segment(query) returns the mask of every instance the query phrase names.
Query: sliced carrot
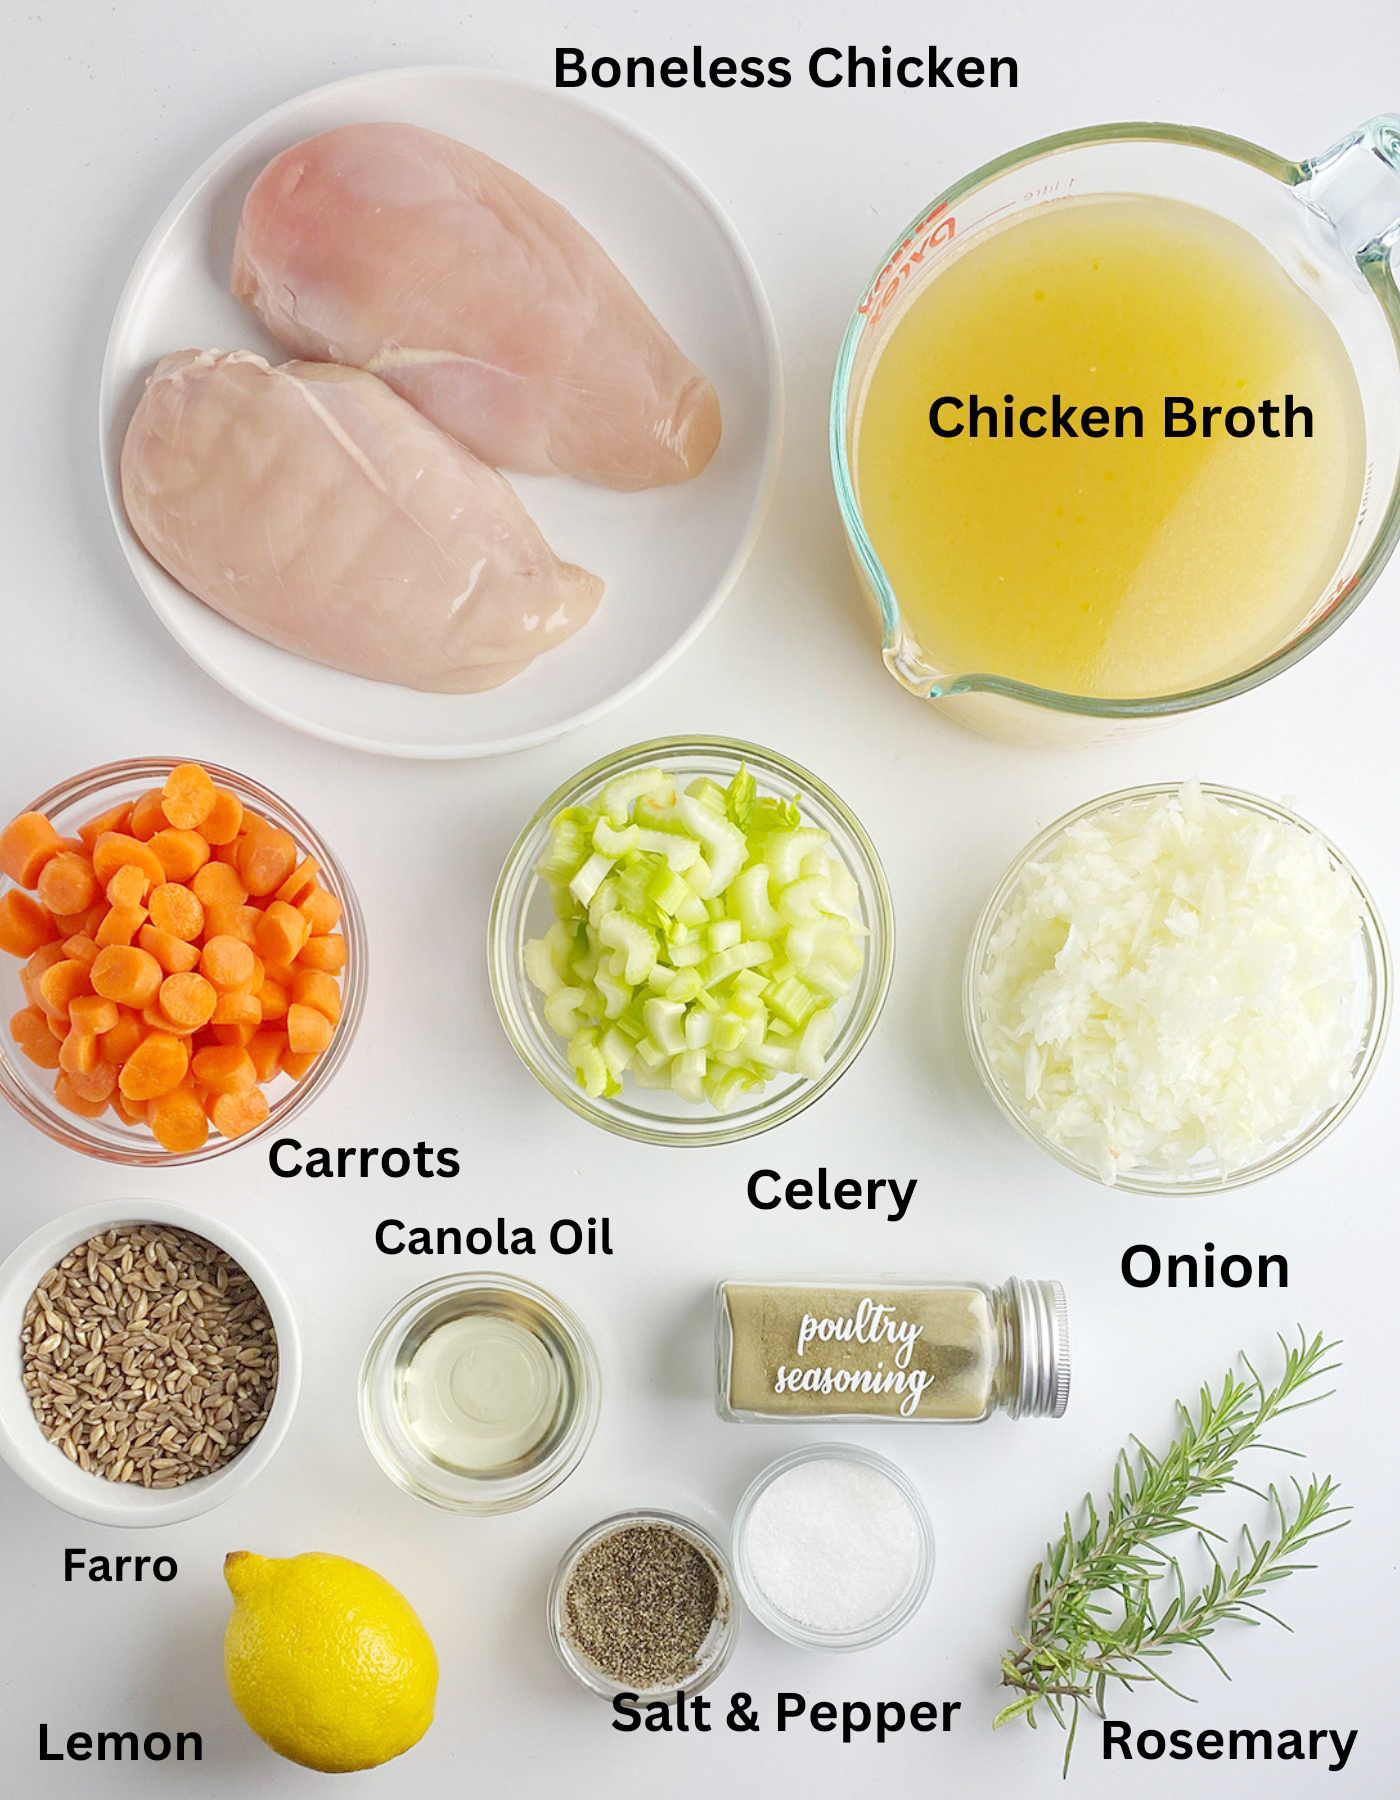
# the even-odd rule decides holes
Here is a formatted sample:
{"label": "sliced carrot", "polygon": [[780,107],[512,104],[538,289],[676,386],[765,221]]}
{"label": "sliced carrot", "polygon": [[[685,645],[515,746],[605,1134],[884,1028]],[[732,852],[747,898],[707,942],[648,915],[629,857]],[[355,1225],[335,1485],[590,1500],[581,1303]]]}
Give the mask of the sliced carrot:
{"label": "sliced carrot", "polygon": [[66,958],[66,946],[57,942],[52,942],[44,945],[30,956],[21,972],[20,979],[26,995],[32,1005],[39,1005],[38,982],[45,971]]}
{"label": "sliced carrot", "polygon": [[211,860],[196,871],[189,884],[206,909],[219,904],[242,905],[248,898],[247,891],[236,869],[227,863]]}
{"label": "sliced carrot", "polygon": [[37,984],[37,998],[44,1010],[54,1017],[66,1018],[72,998],[94,991],[87,967],[76,959],[63,959],[45,969]]}
{"label": "sliced carrot", "polygon": [[158,789],[146,790],[131,807],[129,823],[127,828],[132,836],[144,842],[148,841],[169,823],[164,812],[162,791]]}
{"label": "sliced carrot", "polygon": [[122,1093],[132,1100],[150,1100],[168,1092],[179,1085],[188,1071],[189,1052],[184,1042],[169,1032],[152,1031],[132,1053],[122,1068],[119,1083]]}
{"label": "sliced carrot", "polygon": [[260,898],[272,894],[291,874],[297,863],[296,845],[288,832],[262,821],[240,837],[237,866],[250,895]]}
{"label": "sliced carrot", "polygon": [[142,948],[152,955],[165,973],[182,973],[198,966],[200,952],[197,946],[180,939],[148,922],[142,926],[138,934],[138,942]]}
{"label": "sliced carrot", "polygon": [[189,1085],[180,1085],[152,1100],[147,1110],[147,1122],[154,1136],[165,1150],[178,1154],[188,1154],[201,1148],[208,1136],[209,1122],[201,1101]]}
{"label": "sliced carrot", "polygon": [[39,1007],[31,1006],[14,1013],[9,1024],[10,1036],[29,1060],[44,1069],[53,1070],[59,1068],[60,1046],[49,1031],[47,1017]]}
{"label": "sliced carrot", "polygon": [[267,1083],[273,1080],[279,1072],[282,1054],[286,1048],[286,1037],[281,1031],[272,1029],[260,1029],[247,1041],[246,1048],[255,1069],[260,1083]]}
{"label": "sliced carrot", "polygon": [[238,796],[228,789],[215,786],[213,805],[199,827],[209,845],[220,846],[233,843],[244,821],[244,808]]}
{"label": "sliced carrot", "polygon": [[105,891],[107,900],[112,907],[132,907],[141,905],[145,899],[151,884],[145,872],[135,863],[125,863],[118,868],[107,883]]}
{"label": "sliced carrot", "polygon": [[306,856],[301,859],[288,877],[277,890],[275,899],[294,904],[306,896],[317,884],[316,878],[320,868],[314,857]]}
{"label": "sliced carrot", "polygon": [[274,980],[265,979],[257,991],[263,1022],[272,1022],[287,1017],[290,1000],[287,988]]}
{"label": "sliced carrot", "polygon": [[299,952],[296,961],[300,967],[320,970],[333,975],[339,973],[345,966],[347,959],[347,948],[343,936],[337,934],[310,937]]}
{"label": "sliced carrot", "polygon": [[147,878],[151,887],[165,880],[165,872],[160,860],[146,843],[131,835],[107,832],[100,835],[93,848],[93,869],[98,881],[105,887],[117,870],[125,864],[135,864]]}
{"label": "sliced carrot", "polygon": [[150,847],[160,860],[167,881],[188,883],[196,872],[208,862],[211,848],[197,831],[168,828],[157,833],[150,841]]}
{"label": "sliced carrot", "polygon": [[340,987],[333,976],[320,971],[305,970],[295,973],[291,989],[292,1002],[313,1007],[319,1011],[334,1025],[340,1021],[342,1010],[342,997]]}
{"label": "sliced carrot", "polygon": [[52,914],[55,926],[62,937],[66,937],[88,933],[91,911],[83,911],[75,914]]}
{"label": "sliced carrot", "polygon": [[56,854],[46,862],[38,880],[37,889],[39,900],[55,915],[83,912],[94,904],[100,891],[91,863],[87,857],[71,850],[65,850]]}
{"label": "sliced carrot", "polygon": [[249,992],[254,978],[256,959],[253,949],[239,939],[228,935],[215,935],[207,939],[200,954],[200,972],[217,988],[226,993]]}
{"label": "sliced carrot", "polygon": [[90,853],[98,837],[106,832],[124,832],[128,831],[132,808],[130,804],[122,803],[78,826],[78,837]]}
{"label": "sliced carrot", "polygon": [[198,1050],[191,1061],[191,1072],[196,1080],[215,1093],[244,1093],[257,1086],[257,1073],[252,1060],[245,1049],[236,1045],[217,1045]]}
{"label": "sliced carrot", "polygon": [[118,1115],[128,1124],[134,1126],[141,1126],[146,1123],[147,1111],[147,1103],[130,1101],[121,1092],[119,1086],[113,1092],[111,1103]]}
{"label": "sliced carrot", "polygon": [[216,1021],[207,1028],[215,1044],[243,1048],[247,1048],[258,1028],[255,1023]]}
{"label": "sliced carrot", "polygon": [[333,1025],[323,1012],[312,1006],[293,1001],[287,1012],[287,1033],[290,1050],[297,1055],[322,1053],[329,1045],[333,1032]]}
{"label": "sliced carrot", "polygon": [[75,1114],[90,1119],[97,1119],[107,1110],[107,1101],[87,1101],[76,1091],[72,1079],[61,1069],[56,1075],[53,1092],[57,1103]]}
{"label": "sliced carrot", "polygon": [[161,1010],[174,1025],[197,1030],[212,1019],[218,996],[215,987],[202,975],[195,972],[168,975],[161,985],[159,1003]]}
{"label": "sliced carrot", "polygon": [[43,814],[29,812],[17,816],[0,834],[0,870],[23,888],[34,889],[44,868],[53,857],[66,849],[65,841]]}
{"label": "sliced carrot", "polygon": [[198,939],[204,926],[204,907],[189,888],[174,882],[166,881],[155,887],[150,894],[149,909],[151,922],[159,929],[188,942]]}
{"label": "sliced carrot", "polygon": [[112,906],[97,928],[95,940],[99,947],[118,946],[129,946],[147,920],[146,908],[140,906]]}
{"label": "sliced carrot", "polygon": [[21,981],[30,1004],[11,1019],[11,1036],[26,1056],[54,1074],[56,1103],[96,1118],[110,1102],[127,1125],[148,1125],[164,1148],[179,1155],[201,1147],[212,1124],[227,1139],[255,1130],[271,1113],[264,1087],[283,1074],[302,1080],[332,1041],[344,1001],[337,978],[348,963],[348,947],[338,931],[342,903],[321,883],[318,859],[301,853],[292,835],[192,763],[173,769],[162,786],[88,820],[71,839],[37,813],[22,816],[0,835],[0,869],[39,892],[0,894],[0,949],[22,957]]}
{"label": "sliced carrot", "polygon": [[145,1025],[150,1032],[166,1034],[186,1040],[192,1040],[200,1028],[192,1024],[182,1024],[170,1019],[157,999],[145,1008],[141,1015]]}
{"label": "sliced carrot", "polygon": [[163,811],[170,824],[181,831],[198,827],[211,811],[215,802],[216,790],[212,779],[204,768],[196,764],[184,764],[176,766],[167,777],[162,790]]}
{"label": "sliced carrot", "polygon": [[111,998],[94,993],[89,995],[78,995],[70,1002],[69,1017],[74,1028],[98,1037],[117,1025],[119,1015],[117,1005]]}
{"label": "sliced carrot", "polygon": [[89,1073],[97,1066],[100,1060],[99,1042],[95,1035],[74,1028],[69,1030],[60,1048],[59,1067],[71,1076]]}
{"label": "sliced carrot", "polygon": [[252,947],[256,944],[257,925],[261,916],[258,908],[248,905],[217,902],[206,910],[205,933],[206,939],[223,935],[235,937]]}
{"label": "sliced carrot", "polygon": [[129,1057],[144,1037],[143,1021],[135,1014],[122,1008],[116,1023],[101,1036],[101,1052],[103,1060],[116,1067],[120,1067]]}
{"label": "sliced carrot", "polygon": [[340,900],[323,887],[315,886],[299,904],[299,908],[307,918],[312,936],[325,935],[333,931],[340,920],[342,909]]}
{"label": "sliced carrot", "polygon": [[238,1137],[264,1123],[269,1115],[270,1108],[266,1093],[256,1087],[247,1092],[218,1094],[210,1108],[213,1126],[226,1138]]}
{"label": "sliced carrot", "polygon": [[44,944],[53,941],[57,935],[57,929],[48,910],[23,890],[17,888],[6,891],[0,898],[0,950],[18,957],[28,957]]}
{"label": "sliced carrot", "polygon": [[257,929],[257,948],[267,963],[290,963],[296,956],[310,934],[309,920],[295,906],[283,900],[273,899],[264,910]]}
{"label": "sliced carrot", "polygon": [[257,1027],[262,1021],[261,1003],[254,994],[234,991],[220,993],[212,1017],[213,1024],[236,1024]]}
{"label": "sliced carrot", "polygon": [[101,951],[92,967],[91,986],[99,994],[132,1008],[140,1009],[150,1004],[159,991],[162,975],[160,964],[146,949],[129,946],[109,946]]}
{"label": "sliced carrot", "polygon": [[116,1088],[117,1072],[111,1065],[99,1060],[88,1070],[65,1070],[71,1090],[80,1098],[90,1103],[100,1103],[105,1106],[110,1100]]}

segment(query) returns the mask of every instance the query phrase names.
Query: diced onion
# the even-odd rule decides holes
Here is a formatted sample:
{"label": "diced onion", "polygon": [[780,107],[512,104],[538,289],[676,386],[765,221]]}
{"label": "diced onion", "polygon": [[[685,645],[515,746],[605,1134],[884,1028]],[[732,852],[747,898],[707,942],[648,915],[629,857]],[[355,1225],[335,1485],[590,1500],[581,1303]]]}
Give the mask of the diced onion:
{"label": "diced onion", "polygon": [[1129,800],[1074,822],[1026,867],[990,932],[976,984],[984,1047],[993,1072],[1033,1129],[1090,1165],[1108,1182],[1132,1168],[1180,1176],[1203,1167],[1236,1171],[1292,1139],[1345,1095],[1356,1048],[1355,999],[1363,926],[1356,886],[1316,832],[1187,786],[1177,792]]}

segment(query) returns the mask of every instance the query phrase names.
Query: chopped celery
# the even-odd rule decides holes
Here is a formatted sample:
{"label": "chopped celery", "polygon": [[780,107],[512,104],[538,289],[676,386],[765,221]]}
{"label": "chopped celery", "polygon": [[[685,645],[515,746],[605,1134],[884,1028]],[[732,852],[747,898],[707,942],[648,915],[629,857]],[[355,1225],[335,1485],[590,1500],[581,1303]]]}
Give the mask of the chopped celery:
{"label": "chopped celery", "polygon": [[668,772],[652,767],[609,781],[594,804],[569,808],[554,819],[538,872],[552,899],[556,922],[524,948],[525,975],[541,996],[544,1021],[564,1041],[579,1087],[596,1098],[618,1093],[624,1081],[670,1089],[685,1100],[724,1111],[772,1077],[810,1079],[820,1076],[836,1032],[834,1006],[849,990],[862,967],[864,935],[858,885],[825,832],[803,823],[799,799],[760,794],[746,767],[726,784],[698,776],[680,793]]}
{"label": "chopped celery", "polygon": [[611,859],[602,853],[594,853],[589,855],[568,883],[568,890],[582,906],[587,907],[612,865]]}
{"label": "chopped celery", "polygon": [[[728,796],[726,790],[707,777],[698,777],[685,788],[685,796],[699,802],[712,812],[723,813],[727,810]],[[676,804],[679,810],[680,802]]]}
{"label": "chopped celery", "polygon": [[732,885],[728,898],[745,936],[754,939],[764,939],[776,936],[781,932],[784,921],[769,900],[770,872],[766,863],[758,861],[745,868]]}

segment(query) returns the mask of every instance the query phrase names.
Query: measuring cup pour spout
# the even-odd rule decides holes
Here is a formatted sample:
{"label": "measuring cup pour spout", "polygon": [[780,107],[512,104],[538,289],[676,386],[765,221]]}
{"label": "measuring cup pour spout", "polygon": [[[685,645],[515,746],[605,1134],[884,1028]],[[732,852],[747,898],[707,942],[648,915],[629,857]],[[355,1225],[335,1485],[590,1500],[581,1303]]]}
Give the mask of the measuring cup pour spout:
{"label": "measuring cup pour spout", "polygon": [[1347,253],[1364,266],[1379,263],[1385,269],[1400,246],[1400,114],[1385,114],[1372,119],[1318,157],[1305,163],[1299,194],[1312,209],[1331,223]]}

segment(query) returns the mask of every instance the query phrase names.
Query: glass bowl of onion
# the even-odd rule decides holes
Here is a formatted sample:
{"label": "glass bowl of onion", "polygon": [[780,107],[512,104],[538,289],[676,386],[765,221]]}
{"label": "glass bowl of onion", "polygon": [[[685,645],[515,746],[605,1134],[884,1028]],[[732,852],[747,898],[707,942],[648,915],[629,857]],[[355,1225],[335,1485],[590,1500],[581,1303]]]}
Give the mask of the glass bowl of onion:
{"label": "glass bowl of onion", "polygon": [[1135,787],[1094,800],[1057,820],[1020,854],[992,893],[973,932],[964,971],[964,1020],[973,1063],[997,1106],[1022,1134],[1074,1172],[1121,1190],[1156,1195],[1221,1192],[1276,1174],[1329,1135],[1360,1099],[1383,1050],[1391,1008],[1391,957],[1383,924],[1362,877],[1329,839],[1290,809],[1250,792],[1188,781]]}
{"label": "glass bowl of onion", "polygon": [[875,1026],[889,988],[894,956],[894,917],[888,886],[875,846],[849,806],[809,770],[760,745],[715,737],[672,737],[633,745],[582,770],[545,800],[513,844],[497,884],[489,928],[489,968],[494,999],[507,1036],[531,1073],[572,1111],[596,1125],[639,1142],[683,1146],[730,1143],[789,1120],[829,1090],[851,1066]]}

